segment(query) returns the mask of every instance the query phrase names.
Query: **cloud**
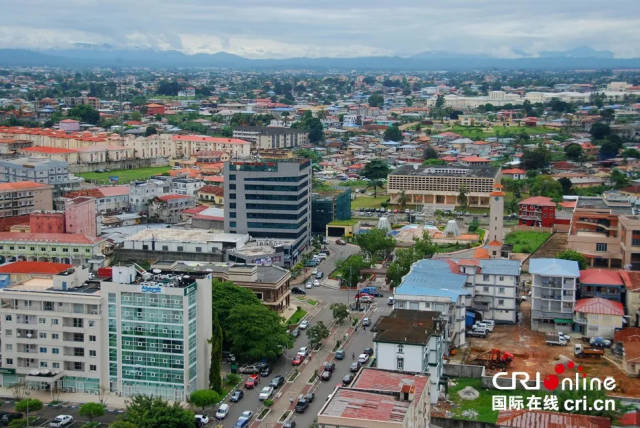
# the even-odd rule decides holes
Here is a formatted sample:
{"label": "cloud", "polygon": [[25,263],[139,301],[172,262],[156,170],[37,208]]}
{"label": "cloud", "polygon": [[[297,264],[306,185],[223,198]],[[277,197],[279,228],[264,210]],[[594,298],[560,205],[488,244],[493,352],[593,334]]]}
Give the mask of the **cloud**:
{"label": "cloud", "polygon": [[542,51],[568,49],[583,46],[612,51],[618,57],[640,56],[640,10],[636,0],[617,0],[614,7],[603,7],[601,2],[585,0],[436,0],[419,2],[402,0],[325,0],[321,1],[301,0],[184,0],[179,2],[163,0],[140,0],[136,1],[60,0],[55,2],[40,0],[8,0],[3,3],[3,22],[11,24],[0,26],[0,46],[26,48],[70,47],[77,43],[106,44],[120,48],[176,49],[186,53],[209,53],[224,51],[254,58],[308,56],[355,56],[396,54],[408,55],[425,51],[444,51],[512,57],[524,52],[533,56]]}

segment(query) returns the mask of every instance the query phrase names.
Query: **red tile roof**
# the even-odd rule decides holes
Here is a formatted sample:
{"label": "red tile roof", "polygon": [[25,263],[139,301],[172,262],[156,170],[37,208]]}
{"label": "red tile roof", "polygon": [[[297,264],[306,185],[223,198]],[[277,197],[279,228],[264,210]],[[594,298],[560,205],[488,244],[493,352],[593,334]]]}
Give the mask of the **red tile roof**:
{"label": "red tile roof", "polygon": [[640,327],[628,327],[621,330],[617,330],[614,334],[614,342],[640,342]]}
{"label": "red tile roof", "polygon": [[614,285],[624,285],[624,284],[619,272],[615,270],[611,270],[601,269],[593,268],[595,269],[588,269],[580,271],[580,282],[586,284]]}
{"label": "red tile roof", "polygon": [[56,154],[77,153],[78,150],[62,148],[41,146],[37,146],[35,147],[29,147],[21,149],[22,151],[27,152],[41,153]]}
{"label": "red tile roof", "polygon": [[416,395],[420,395],[426,386],[428,380],[428,376],[417,376],[407,373],[370,368],[364,368],[354,380],[351,386],[354,388],[390,391],[400,391],[401,386],[405,383],[413,383],[416,387]]}
{"label": "red tile roof", "polygon": [[164,201],[165,201],[176,199],[186,199],[191,198],[191,197],[187,195],[173,194],[167,194],[169,195],[164,195],[158,196],[155,198]]}
{"label": "red tile roof", "polygon": [[12,191],[32,189],[45,188],[50,188],[51,186],[47,184],[30,181],[18,181],[20,182],[0,183],[0,192],[7,191]]}
{"label": "red tile roof", "polygon": [[611,420],[606,417],[564,413],[530,410],[509,410],[499,412],[497,421],[497,425],[505,427],[530,428],[611,428]]}
{"label": "red tile roof", "polygon": [[480,247],[476,249],[474,253],[474,258],[479,259],[489,259],[490,257],[489,250],[483,247]]}
{"label": "red tile roof", "polygon": [[580,312],[592,314],[613,315],[624,316],[624,308],[621,303],[602,298],[597,297],[593,298],[581,299],[576,302],[574,309],[575,312]]}
{"label": "red tile roof", "polygon": [[525,174],[526,172],[525,170],[514,168],[510,169],[506,169],[502,170],[502,173],[505,174]]}
{"label": "red tile roof", "polygon": [[250,143],[241,139],[235,138],[213,137],[198,135],[175,135],[171,138],[176,141],[201,141],[217,143],[228,144],[240,144],[242,145]]}
{"label": "red tile roof", "polygon": [[620,275],[627,290],[632,291],[636,291],[640,290],[640,272],[636,271],[629,271],[623,270],[625,271],[620,271]]}
{"label": "red tile roof", "polygon": [[73,267],[73,265],[69,264],[35,261],[18,261],[1,266],[0,267],[0,273],[21,274],[25,273],[42,274],[57,274]]}
{"label": "red tile roof", "polygon": [[10,232],[0,232],[0,241],[32,242],[41,242],[67,244],[93,244],[102,240],[99,238],[92,238],[82,234],[56,233],[32,233]]}
{"label": "red tile roof", "polygon": [[640,411],[634,409],[634,411],[626,413],[616,422],[616,426],[621,426],[640,427]]}
{"label": "red tile roof", "polygon": [[542,196],[535,196],[526,199],[519,202],[519,205],[523,204],[527,205],[548,206],[554,206],[555,208],[555,204],[551,198]]}
{"label": "red tile roof", "polygon": [[223,187],[210,185],[206,185],[201,188],[197,191],[201,193],[212,194],[216,196],[222,196],[224,195],[224,191]]}
{"label": "red tile roof", "polygon": [[464,162],[477,163],[487,163],[491,161],[489,159],[477,156],[473,155],[475,156],[470,156],[464,157],[460,160]]}

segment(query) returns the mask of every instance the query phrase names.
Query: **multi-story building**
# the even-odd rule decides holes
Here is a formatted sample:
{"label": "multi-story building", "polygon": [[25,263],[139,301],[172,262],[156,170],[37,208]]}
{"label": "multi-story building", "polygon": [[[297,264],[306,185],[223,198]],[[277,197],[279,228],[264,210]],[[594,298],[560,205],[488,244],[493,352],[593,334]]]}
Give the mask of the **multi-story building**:
{"label": "multi-story building", "polygon": [[521,201],[518,203],[519,207],[519,224],[523,225],[541,227],[553,227],[555,220],[555,209],[556,205],[551,198],[540,196],[534,196]]}
{"label": "multi-story building", "polygon": [[351,192],[349,188],[341,188],[331,191],[320,193],[313,193],[311,204],[312,209],[311,220],[312,224],[311,228],[313,233],[325,234],[327,224],[335,220],[351,220]]}
{"label": "multi-story building", "polygon": [[636,215],[630,215],[628,216],[621,216],[619,225],[620,227],[620,243],[622,264],[625,269],[636,270],[640,270],[640,216]]}
{"label": "multi-story building", "polygon": [[101,264],[104,259],[103,250],[105,240],[80,234],[60,233],[32,233],[10,232],[0,232],[0,260],[5,261],[27,260],[32,261],[48,261],[80,265],[90,263],[96,263]]}
{"label": "multi-story building", "polygon": [[625,321],[624,317],[625,313],[624,307],[622,303],[598,297],[577,300],[575,307],[575,314],[573,319],[574,325],[574,330],[585,336],[594,337],[601,337],[613,339],[615,331],[621,329],[625,326]]}
{"label": "multi-story building", "polygon": [[171,192],[182,195],[195,196],[198,190],[204,186],[204,182],[202,180],[190,178],[173,178],[170,185],[171,187]]}
{"label": "multi-story building", "polygon": [[539,259],[531,259],[529,263],[529,271],[532,275],[531,328],[537,331],[552,329],[562,329],[566,330],[572,326],[576,297],[577,281],[580,276],[579,268],[577,262],[569,260],[541,258]]}
{"label": "multi-story building", "polygon": [[404,193],[407,199],[406,205],[429,206],[438,209],[446,209],[453,210],[459,203],[459,197],[461,189],[465,189],[468,207],[489,208],[490,194],[493,190],[494,184],[500,181],[500,172],[498,168],[487,166],[469,166],[456,164],[437,166],[421,166],[415,165],[401,166],[388,175],[387,190],[393,204],[399,204],[400,196]]}
{"label": "multi-story building", "polygon": [[308,132],[300,129],[280,127],[248,126],[234,128],[232,137],[251,142],[251,150],[286,148],[294,148],[308,143]]}
{"label": "multi-story building", "polygon": [[285,262],[293,264],[300,253],[310,243],[311,229],[311,162],[305,158],[294,160],[271,160],[227,162],[224,166],[224,176],[225,228],[225,232],[248,234],[253,237],[280,240],[290,240],[291,244],[285,253]]}
{"label": "multi-story building", "polygon": [[625,286],[622,277],[622,271],[592,268],[580,271],[579,286],[577,292],[577,298],[581,299],[599,297],[604,298],[618,302],[624,302]]}
{"label": "multi-story building", "polygon": [[170,182],[165,180],[158,180],[151,178],[146,181],[135,181],[129,183],[129,206],[131,211],[138,212],[146,210],[150,201],[159,196],[166,194],[171,193],[171,189]]}
{"label": "multi-story building", "polygon": [[318,428],[389,428],[426,428],[430,426],[430,397],[428,383],[428,376],[407,372],[385,370],[374,368],[363,368],[357,374],[350,386],[338,386],[322,406],[317,417]]}
{"label": "multi-story building", "polygon": [[27,181],[40,183],[50,185],[54,187],[54,197],[65,191],[69,191],[79,186],[83,179],[72,176],[69,172],[67,163],[65,162],[44,158],[24,157],[26,158],[0,159],[0,182],[20,182]]}
{"label": "multi-story building", "polygon": [[452,272],[452,266],[446,260],[423,259],[414,263],[409,272],[402,280],[401,284],[394,289],[394,309],[407,309],[439,312],[446,323],[446,332],[445,339],[451,348],[465,345],[465,325],[466,307],[470,302],[473,291],[465,286],[467,279],[466,275]]}
{"label": "multi-story building", "polygon": [[621,271],[621,276],[626,288],[625,305],[629,319],[629,326],[640,327],[640,272],[634,271]]}
{"label": "multi-story building", "polygon": [[95,198],[96,209],[99,214],[110,214],[126,212],[129,210],[129,185],[117,185],[115,186],[104,186],[88,189],[79,190],[67,193],[64,198],[88,197]]}
{"label": "multi-story building", "polygon": [[376,324],[376,333],[373,340],[377,368],[388,370],[394,370],[428,374],[431,403],[434,404],[438,401],[440,382],[443,372],[443,357],[447,347],[444,337],[445,328],[439,312],[412,310],[403,310],[395,309],[390,315],[381,317]]}
{"label": "multi-story building", "polygon": [[142,394],[152,395],[175,401],[185,401],[194,390],[208,387],[208,376],[210,361],[207,338],[212,334],[211,278],[195,279],[183,276],[157,275],[153,276],[145,272],[140,274],[131,266],[113,268],[112,282],[101,282],[102,309],[105,316],[103,343],[108,344],[108,363],[104,367],[108,374],[109,391],[128,396]]}
{"label": "multi-story building", "polygon": [[183,210],[195,207],[195,199],[191,196],[175,194],[168,194],[159,196],[152,200],[149,206],[149,217],[158,221],[169,223],[179,223],[183,221],[182,214]]}
{"label": "multi-story building", "polygon": [[46,184],[29,181],[0,183],[0,217],[10,217],[27,215],[35,210],[52,210],[53,206],[52,193],[53,186]]}
{"label": "multi-story building", "polygon": [[60,211],[34,211],[29,216],[29,232],[34,233],[65,233],[65,213]]}
{"label": "multi-story building", "polygon": [[236,138],[213,137],[198,135],[173,135],[171,138],[174,144],[174,158],[189,158],[202,151],[222,151],[227,153],[234,159],[246,157],[250,155],[251,144],[247,141]]}
{"label": "multi-story building", "polygon": [[65,232],[70,233],[83,234],[90,237],[97,237],[97,219],[96,221],[97,210],[96,199],[91,197],[79,197],[71,199],[65,199],[64,215],[65,217]]}

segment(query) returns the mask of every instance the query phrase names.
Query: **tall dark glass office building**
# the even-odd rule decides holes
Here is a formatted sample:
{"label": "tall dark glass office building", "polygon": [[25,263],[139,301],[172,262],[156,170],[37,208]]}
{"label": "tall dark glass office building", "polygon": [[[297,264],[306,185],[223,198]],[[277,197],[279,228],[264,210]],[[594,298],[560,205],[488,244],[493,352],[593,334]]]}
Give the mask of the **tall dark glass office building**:
{"label": "tall dark glass office building", "polygon": [[226,162],[224,168],[225,232],[236,233],[246,233],[260,242],[276,247],[283,247],[286,265],[295,263],[302,249],[309,244],[311,233],[311,165],[309,160],[305,159],[270,160],[262,159],[258,161],[234,161]]}

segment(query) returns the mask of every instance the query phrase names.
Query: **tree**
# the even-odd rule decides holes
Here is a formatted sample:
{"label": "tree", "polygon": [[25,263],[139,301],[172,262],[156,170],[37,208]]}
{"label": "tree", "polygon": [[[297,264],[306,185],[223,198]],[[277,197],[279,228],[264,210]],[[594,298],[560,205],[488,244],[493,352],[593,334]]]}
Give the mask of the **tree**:
{"label": "tree", "polygon": [[383,230],[375,228],[365,233],[356,235],[355,240],[360,247],[369,257],[372,262],[375,262],[377,256],[381,253],[385,259],[388,254],[395,246],[395,240]]}
{"label": "tree", "polygon": [[324,139],[323,126],[321,121],[318,117],[314,117],[310,111],[306,111],[303,116],[301,120],[296,122],[292,124],[291,128],[303,129],[309,133],[309,141],[312,143],[316,143]]}
{"label": "tree", "polygon": [[571,194],[572,190],[572,183],[570,179],[565,177],[563,177],[558,180],[562,188],[562,194],[565,195]]}
{"label": "tree", "polygon": [[586,257],[582,254],[576,251],[572,250],[564,250],[556,256],[560,259],[571,260],[578,262],[580,270],[587,269],[587,264]]}
{"label": "tree", "polygon": [[608,159],[617,156],[621,145],[609,139],[605,139],[601,146],[600,145],[599,154],[601,159]]}
{"label": "tree", "polygon": [[375,179],[377,180],[372,180],[368,183],[367,188],[373,188],[374,192],[374,198],[377,198],[377,188],[382,188],[383,184],[382,180],[379,180]]}
{"label": "tree", "polygon": [[256,361],[263,358],[272,361],[281,355],[283,349],[291,346],[293,337],[289,334],[283,319],[275,312],[261,304],[241,304],[232,309],[224,324],[224,331],[229,338],[231,351],[243,361]]}
{"label": "tree", "polygon": [[406,207],[408,200],[408,198],[405,191],[403,189],[400,194],[398,199],[398,203],[401,209],[404,210]]}
{"label": "tree", "polygon": [[103,416],[105,413],[105,407],[103,404],[94,402],[87,402],[80,406],[79,410],[79,414],[87,418],[91,421],[95,418]]}
{"label": "tree", "polygon": [[636,158],[636,159],[640,158],[640,151],[636,150],[638,149],[631,148],[627,148],[629,149],[625,149],[621,154],[622,157],[627,158]]}
{"label": "tree", "polygon": [[202,413],[205,413],[205,408],[214,405],[220,401],[222,397],[219,393],[213,390],[209,389],[200,389],[192,392],[190,396],[189,402],[202,410]]}
{"label": "tree", "polygon": [[394,124],[394,125],[387,127],[384,133],[383,138],[388,141],[393,141],[397,142],[402,140],[403,138],[402,132],[398,127],[398,126]]}
{"label": "tree", "polygon": [[436,159],[438,158],[438,154],[434,148],[430,145],[427,145],[424,150],[424,153],[423,158],[426,159]]}
{"label": "tree", "polygon": [[127,428],[131,426],[138,428],[156,428],[160,427],[167,428],[195,428],[196,424],[193,412],[183,408],[177,401],[170,406],[164,399],[149,396],[137,395],[127,402],[126,411],[115,425],[119,428]]}
{"label": "tree", "polygon": [[362,170],[362,175],[367,178],[371,180],[375,180],[386,179],[390,171],[390,168],[386,161],[376,158],[368,162]]}
{"label": "tree", "polygon": [[369,267],[371,263],[367,263],[361,255],[353,255],[344,260],[336,263],[336,264],[341,276],[342,284],[349,288],[356,288],[360,277],[360,270]]}
{"label": "tree", "polygon": [[582,157],[583,153],[582,148],[579,144],[575,143],[571,143],[564,148],[564,151],[567,158],[574,161],[579,161]]}
{"label": "tree", "polygon": [[459,193],[457,199],[458,203],[466,210],[468,205],[467,188],[463,185],[461,185],[459,189]]}
{"label": "tree", "polygon": [[222,357],[223,337],[222,328],[217,313],[213,312],[212,329],[212,336],[210,340],[211,348],[211,359],[209,375],[209,387],[217,392],[222,393],[223,389],[222,387],[221,368]]}
{"label": "tree", "polygon": [[443,95],[438,95],[436,101],[435,106],[437,109],[441,109],[443,108],[445,104],[445,100]]}
{"label": "tree", "polygon": [[629,177],[624,173],[618,169],[613,169],[613,170],[610,175],[610,180],[613,184],[615,188],[616,189],[620,189],[625,187],[629,185],[630,181]]}
{"label": "tree", "polygon": [[402,279],[409,271],[412,264],[419,260],[426,258],[430,258],[436,252],[437,248],[432,242],[427,232],[425,232],[422,238],[416,240],[414,246],[406,249],[400,249],[396,251],[394,261],[392,262],[387,270],[387,281],[390,282],[392,287],[400,285]]}
{"label": "tree", "polygon": [[536,196],[545,196],[558,200],[562,199],[562,185],[552,177],[548,175],[540,175],[533,178],[533,183],[530,187],[530,191],[531,195]]}
{"label": "tree", "polygon": [[384,99],[383,95],[377,93],[375,94],[371,94],[368,98],[368,103],[370,107],[382,107],[384,104]]}
{"label": "tree", "polygon": [[609,108],[610,109],[603,109],[600,113],[600,115],[605,122],[609,123],[613,121],[615,117],[615,113],[614,110]]}
{"label": "tree", "polygon": [[162,80],[158,83],[156,91],[158,94],[168,96],[177,96],[179,89],[180,91],[180,86],[177,81],[178,80],[172,79],[174,80]]}
{"label": "tree", "polygon": [[302,148],[304,149],[300,149],[295,152],[297,156],[309,159],[314,163],[318,163],[322,161],[322,157],[317,151],[310,149],[306,149]]}
{"label": "tree", "polygon": [[348,309],[346,305],[341,303],[334,303],[329,307],[332,311],[334,320],[339,324],[342,325],[344,321],[348,316],[349,314]]}
{"label": "tree", "polygon": [[97,124],[100,120],[100,116],[99,112],[89,105],[81,104],[83,105],[78,105],[72,108],[68,111],[68,116],[79,120],[86,123]]}
{"label": "tree", "polygon": [[152,135],[157,134],[157,128],[154,126],[147,126],[145,132],[145,136],[149,136]]}
{"label": "tree", "polygon": [[306,333],[311,345],[313,349],[317,349],[322,341],[328,337],[330,333],[328,329],[322,321],[318,321],[316,324],[308,328]]}
{"label": "tree", "polygon": [[601,122],[597,122],[592,125],[590,129],[590,133],[594,139],[599,140],[604,138],[610,135],[611,131],[610,126],[606,124]]}
{"label": "tree", "polygon": [[521,160],[523,167],[528,170],[533,169],[542,169],[547,167],[549,163],[551,156],[548,150],[542,146],[532,150],[524,150]]}

